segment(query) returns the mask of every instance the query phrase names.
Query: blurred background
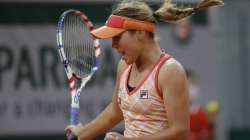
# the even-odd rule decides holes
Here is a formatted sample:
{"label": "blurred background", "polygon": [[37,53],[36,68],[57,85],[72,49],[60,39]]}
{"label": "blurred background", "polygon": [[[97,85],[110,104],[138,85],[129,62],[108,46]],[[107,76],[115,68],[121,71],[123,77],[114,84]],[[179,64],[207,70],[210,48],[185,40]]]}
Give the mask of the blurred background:
{"label": "blurred background", "polygon": [[[69,117],[70,97],[66,82],[64,70],[57,55],[56,44],[56,27],[58,19],[62,12],[68,9],[77,9],[84,12],[97,27],[104,24],[111,11],[114,0],[0,0],[0,140],[37,140],[41,139],[52,140],[66,139],[64,131],[65,126],[69,124]],[[194,96],[194,102],[205,109],[207,114],[212,113],[216,114],[212,121],[213,129],[213,139],[218,140],[250,140],[250,111],[249,107],[250,97],[250,16],[249,12],[250,0],[225,0],[224,7],[212,8],[197,14],[185,21],[176,25],[163,23],[159,22],[156,35],[160,36],[160,43],[162,48],[181,62],[186,69],[194,78],[194,83],[190,90]],[[102,62],[101,68],[91,81],[88,83],[81,96],[81,109],[80,120],[83,124],[89,121],[99,114],[111,100],[114,84],[117,63],[119,59],[118,54],[111,49],[111,42],[106,40],[101,42],[103,47]],[[163,0],[147,0],[148,4],[154,9],[158,8],[160,4]],[[184,3],[190,5],[197,3],[198,0],[176,0],[180,4]],[[123,126],[120,125],[113,129],[119,132],[123,132]],[[103,135],[96,139],[103,139]]]}

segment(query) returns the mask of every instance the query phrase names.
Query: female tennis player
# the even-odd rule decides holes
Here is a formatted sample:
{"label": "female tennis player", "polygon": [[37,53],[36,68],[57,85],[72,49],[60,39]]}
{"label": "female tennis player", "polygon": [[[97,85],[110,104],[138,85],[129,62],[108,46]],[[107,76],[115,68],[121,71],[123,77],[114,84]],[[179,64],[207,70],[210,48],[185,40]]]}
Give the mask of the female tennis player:
{"label": "female tennis player", "polygon": [[[107,133],[105,139],[108,140],[184,140],[188,138],[189,128],[189,104],[187,79],[183,67],[175,58],[164,52],[163,52],[155,38],[156,21],[153,12],[145,2],[137,0],[125,0],[119,3],[107,20],[105,25],[91,32],[95,37],[103,39],[112,38],[112,47],[118,51],[122,56],[118,66],[116,84],[113,97],[111,102],[101,114],[94,120],[83,126],[81,124],[75,125],[70,125],[66,127],[66,133],[71,132],[77,136],[79,140],[88,140],[106,132],[124,119],[125,125],[124,135],[114,132]],[[174,14],[171,16],[177,18]],[[161,16],[158,11],[158,16]]]}

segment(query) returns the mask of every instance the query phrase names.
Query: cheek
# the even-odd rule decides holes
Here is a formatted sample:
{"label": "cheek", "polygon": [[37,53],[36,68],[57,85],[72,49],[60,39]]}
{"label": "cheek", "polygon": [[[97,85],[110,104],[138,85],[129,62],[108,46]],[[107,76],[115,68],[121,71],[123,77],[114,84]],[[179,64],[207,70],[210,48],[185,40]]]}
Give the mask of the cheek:
{"label": "cheek", "polygon": [[127,52],[128,51],[128,47],[129,43],[128,44],[125,40],[121,40],[115,44],[114,45],[118,46],[116,47],[123,51]]}
{"label": "cheek", "polygon": [[117,43],[117,44],[115,44],[115,41],[114,44],[115,45],[117,45],[117,48],[118,46],[120,50],[125,52],[125,54],[129,57],[133,57],[137,51],[136,48],[136,42],[134,38],[129,34],[124,33],[124,34]]}
{"label": "cheek", "polygon": [[136,43],[131,41],[130,42],[126,47],[127,50],[129,54],[131,54],[133,56],[137,55],[137,54],[139,50],[137,49],[139,49]]}

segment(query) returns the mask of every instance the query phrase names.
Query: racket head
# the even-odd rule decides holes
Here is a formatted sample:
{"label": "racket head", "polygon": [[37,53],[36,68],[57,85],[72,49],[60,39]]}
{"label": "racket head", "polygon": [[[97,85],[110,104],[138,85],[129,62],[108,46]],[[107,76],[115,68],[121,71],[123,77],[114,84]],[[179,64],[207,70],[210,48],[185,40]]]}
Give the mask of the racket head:
{"label": "racket head", "polygon": [[57,44],[60,58],[65,68],[68,78],[72,74],[77,78],[81,79],[93,74],[97,70],[100,63],[100,58],[99,60],[100,52],[100,46],[99,39],[96,38],[89,32],[95,28],[92,23],[85,14],[77,10],[71,9],[64,12],[61,16],[58,23],[57,28]]}

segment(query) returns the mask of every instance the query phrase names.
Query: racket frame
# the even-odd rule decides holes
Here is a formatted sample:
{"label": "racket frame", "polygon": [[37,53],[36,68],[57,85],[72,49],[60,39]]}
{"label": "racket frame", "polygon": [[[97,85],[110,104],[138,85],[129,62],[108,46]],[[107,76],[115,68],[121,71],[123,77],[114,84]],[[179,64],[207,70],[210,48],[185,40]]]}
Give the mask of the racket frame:
{"label": "racket frame", "polygon": [[[79,118],[78,120],[80,107],[79,103],[80,97],[80,96],[82,89],[91,78],[98,69],[99,65],[100,65],[100,61],[99,57],[101,53],[99,39],[98,39],[91,35],[93,40],[93,42],[95,49],[95,62],[93,67],[92,68],[90,73],[85,77],[80,77],[76,76],[70,67],[69,63],[65,54],[63,40],[63,34],[62,34],[64,26],[65,17],[70,14],[75,14],[80,17],[83,23],[84,24],[88,27],[89,31],[89,32],[94,29],[94,27],[92,23],[85,14],[80,11],[72,9],[68,10],[64,11],[59,20],[57,27],[57,31],[56,35],[57,39],[57,43],[58,51],[60,59],[64,66],[65,71],[67,75],[69,86],[71,97],[71,105],[70,120],[70,124],[73,125],[77,125],[79,122]],[[76,87],[77,83],[76,82],[77,80],[81,80],[81,83],[79,88]],[[74,137],[71,133],[68,138],[69,140],[74,139]]]}

